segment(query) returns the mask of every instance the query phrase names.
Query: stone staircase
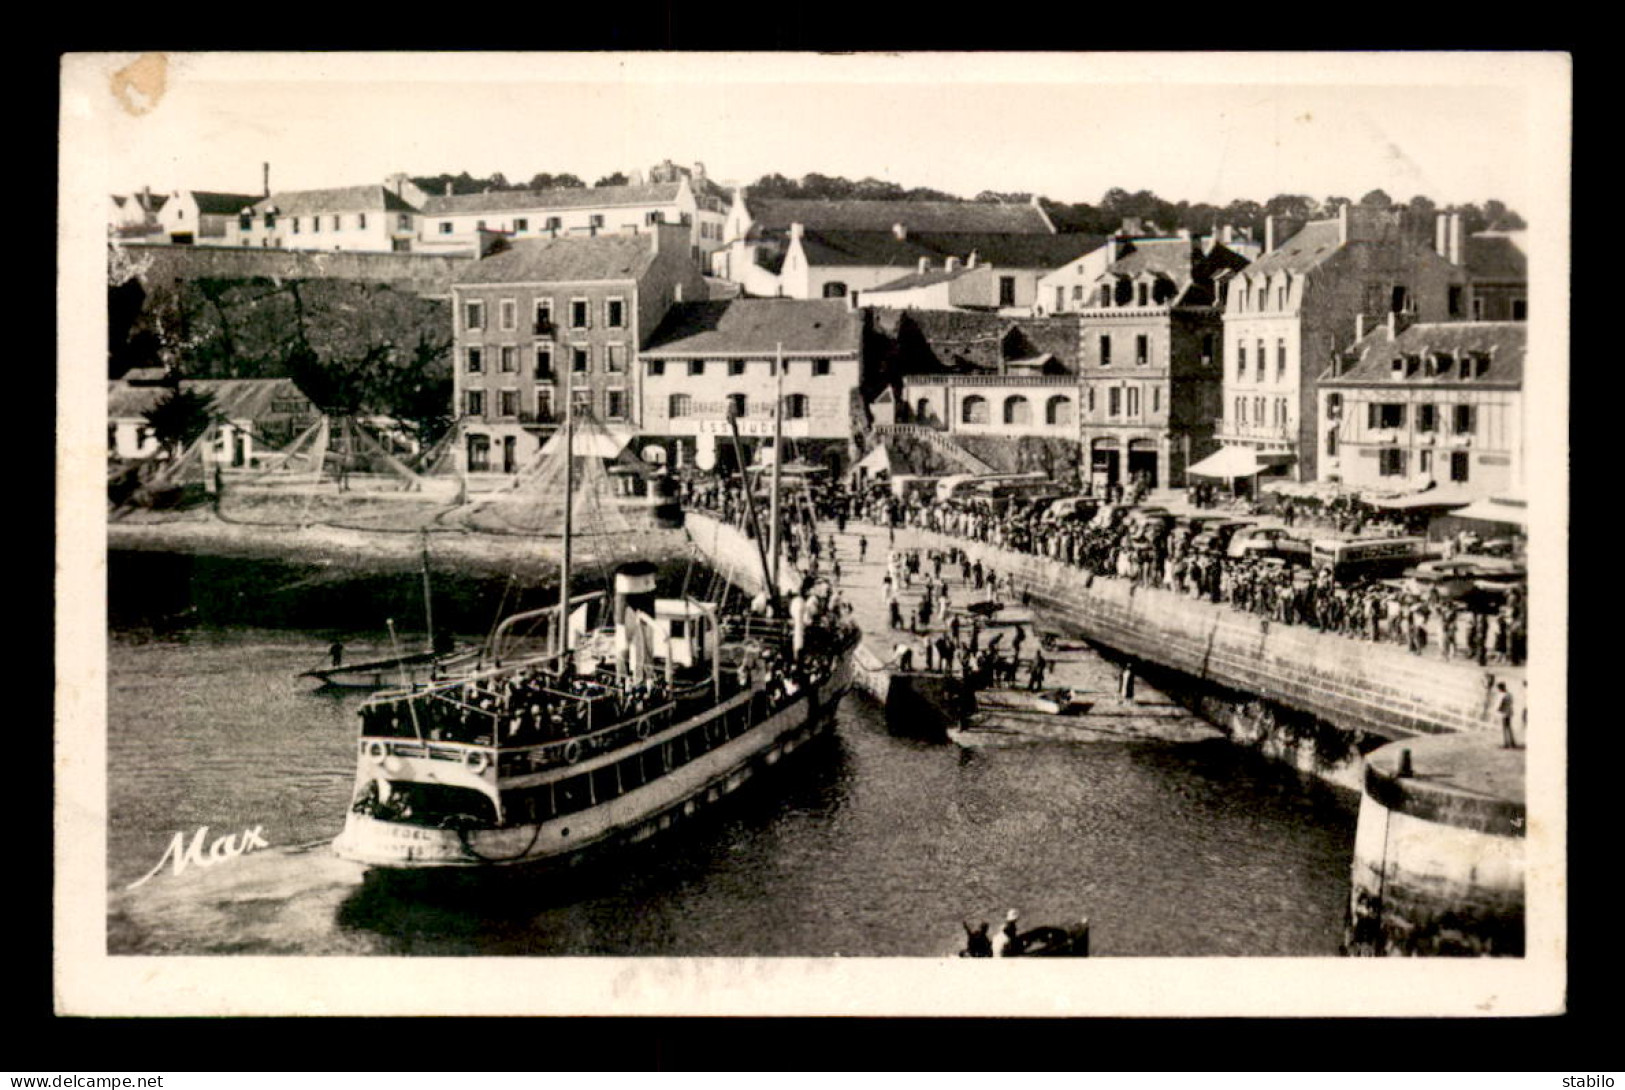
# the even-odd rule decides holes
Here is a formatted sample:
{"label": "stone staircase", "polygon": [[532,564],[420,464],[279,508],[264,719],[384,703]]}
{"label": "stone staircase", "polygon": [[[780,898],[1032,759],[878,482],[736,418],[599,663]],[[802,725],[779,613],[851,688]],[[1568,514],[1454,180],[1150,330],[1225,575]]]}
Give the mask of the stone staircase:
{"label": "stone staircase", "polygon": [[873,432],[877,440],[893,437],[919,441],[939,453],[963,472],[982,475],[997,473],[995,468],[957,444],[938,429],[912,424],[875,425]]}

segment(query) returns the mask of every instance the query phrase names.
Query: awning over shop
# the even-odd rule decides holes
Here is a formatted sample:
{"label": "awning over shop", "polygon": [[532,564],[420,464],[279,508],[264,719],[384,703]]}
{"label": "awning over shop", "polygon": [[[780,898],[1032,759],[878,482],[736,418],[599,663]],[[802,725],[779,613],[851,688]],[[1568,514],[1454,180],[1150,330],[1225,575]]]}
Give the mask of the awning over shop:
{"label": "awning over shop", "polygon": [[1229,480],[1237,478],[1254,476],[1267,467],[1260,459],[1256,451],[1248,447],[1227,446],[1188,468],[1187,474]]}
{"label": "awning over shop", "polygon": [[1447,484],[1422,491],[1395,496],[1377,497],[1371,496],[1363,497],[1367,503],[1375,507],[1392,510],[1412,510],[1432,508],[1464,507],[1485,496],[1482,490],[1468,491],[1458,484]]}
{"label": "awning over shop", "polygon": [[1479,499],[1466,506],[1451,512],[1451,517],[1474,519],[1505,523],[1524,527],[1528,526],[1527,506],[1524,500],[1512,497],[1498,496]]}

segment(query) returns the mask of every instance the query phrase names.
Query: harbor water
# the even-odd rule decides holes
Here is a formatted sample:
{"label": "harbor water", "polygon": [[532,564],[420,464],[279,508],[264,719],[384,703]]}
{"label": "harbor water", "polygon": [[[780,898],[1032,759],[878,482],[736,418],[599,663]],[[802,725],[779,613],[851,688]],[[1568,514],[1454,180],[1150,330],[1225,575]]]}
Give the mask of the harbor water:
{"label": "harbor water", "polygon": [[[1090,916],[1096,956],[1335,956],[1348,897],[1357,797],[1258,758],[1225,740],[1182,745],[1140,742],[1048,743],[975,750],[897,737],[859,693],[843,701],[833,731],[696,823],[605,865],[556,877],[484,872],[477,881],[422,888],[367,875],[326,848],[343,823],[354,777],[357,696],[313,691],[297,672],[322,664],[333,631],[199,625],[160,633],[132,624],[109,633],[108,950],[113,954],[814,956],[944,956],[962,945],[962,921],[1000,920],[1013,905],[1030,926]],[[203,827],[203,863],[156,868],[179,834],[188,845]],[[346,638],[347,660],[389,651],[375,632]],[[231,837],[216,858],[207,845]]]}

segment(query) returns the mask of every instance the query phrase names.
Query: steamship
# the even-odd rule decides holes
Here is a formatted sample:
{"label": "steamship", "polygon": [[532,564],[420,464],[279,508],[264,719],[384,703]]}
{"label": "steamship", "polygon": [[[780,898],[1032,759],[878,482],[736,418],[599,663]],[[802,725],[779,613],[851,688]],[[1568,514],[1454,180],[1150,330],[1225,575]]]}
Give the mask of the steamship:
{"label": "steamship", "polygon": [[707,602],[656,597],[653,565],[626,563],[614,575],[614,595],[601,626],[591,624],[603,596],[578,599],[557,651],[419,689],[377,693],[362,706],[355,795],[335,849],[341,857],[379,868],[426,869],[576,862],[601,851],[646,840],[723,798],[832,726],[834,709],[851,684],[849,655],[857,632],[828,614],[818,593],[792,599],[784,620],[748,615],[723,616]]}
{"label": "steamship", "polygon": [[[354,796],[334,849],[339,856],[377,868],[415,870],[571,863],[652,837],[725,797],[832,726],[836,706],[851,686],[850,656],[859,634],[840,614],[827,583],[803,579],[794,594],[783,594],[778,577],[779,510],[778,465],[775,460],[770,554],[762,552],[763,595],[744,612],[725,614],[714,602],[657,596],[656,568],[643,560],[624,564],[613,574],[612,595],[569,596],[575,463],[574,410],[567,374],[560,591],[557,606],[508,617],[496,628],[487,651],[491,667],[419,687],[376,693],[361,706]],[[503,641],[525,621],[551,622],[542,639],[549,652],[504,662]]]}

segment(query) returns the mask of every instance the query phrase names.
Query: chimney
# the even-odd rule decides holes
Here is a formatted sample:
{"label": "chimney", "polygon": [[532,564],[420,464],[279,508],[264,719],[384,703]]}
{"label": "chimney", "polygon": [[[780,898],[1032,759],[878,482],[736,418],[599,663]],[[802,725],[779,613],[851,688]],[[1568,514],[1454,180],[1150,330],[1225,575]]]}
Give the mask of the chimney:
{"label": "chimney", "polygon": [[1446,256],[1453,265],[1462,266],[1464,260],[1463,233],[1463,225],[1461,215],[1457,213],[1451,213],[1449,227],[1449,250]]}
{"label": "chimney", "polygon": [[800,240],[804,237],[804,225],[798,222],[793,222],[790,226],[790,238],[793,243]]}
{"label": "chimney", "polygon": [[1388,336],[1390,341],[1395,340],[1399,332],[1398,323],[1398,312],[1390,310],[1387,316],[1387,328]]}
{"label": "chimney", "polygon": [[269,186],[269,163],[265,161],[262,165],[262,197],[269,197],[270,193]]}
{"label": "chimney", "polygon": [[680,303],[684,302],[684,287],[683,282],[679,281],[674,284],[674,303]]}
{"label": "chimney", "polygon": [[1448,260],[1449,252],[1448,238],[1449,234],[1449,214],[1441,212],[1436,215],[1435,230],[1435,252]]}
{"label": "chimney", "polygon": [[1119,260],[1121,239],[1118,235],[1112,235],[1107,240],[1107,263],[1112,264]]}
{"label": "chimney", "polygon": [[956,271],[960,265],[960,259],[956,256],[950,256],[946,258],[944,265],[945,271]]}
{"label": "chimney", "polygon": [[924,274],[928,271],[930,263],[929,258],[925,256],[921,256],[917,262],[917,270],[918,274]]}
{"label": "chimney", "polygon": [[695,180],[702,181],[706,180],[706,172],[703,162],[696,161],[693,166],[692,175]]}
{"label": "chimney", "polygon": [[905,227],[902,223],[893,223],[892,228],[894,236],[899,240],[903,240],[907,238],[907,231]]}
{"label": "chimney", "polygon": [[1339,206],[1339,245],[1347,244],[1350,238],[1350,203],[1346,202]]}
{"label": "chimney", "polygon": [[973,269],[977,267],[978,260],[978,256],[977,252],[973,250],[969,255],[966,262],[966,268]]}
{"label": "chimney", "polygon": [[1275,216],[1272,214],[1266,216],[1265,229],[1265,252],[1269,253],[1274,251],[1276,247],[1275,242]]}
{"label": "chimney", "polygon": [[453,195],[453,188],[451,180],[447,180],[444,185],[444,196],[449,197]]}
{"label": "chimney", "polygon": [[1355,342],[1357,343],[1364,339],[1366,331],[1365,329],[1366,317],[1364,313],[1358,313],[1355,318]]}

